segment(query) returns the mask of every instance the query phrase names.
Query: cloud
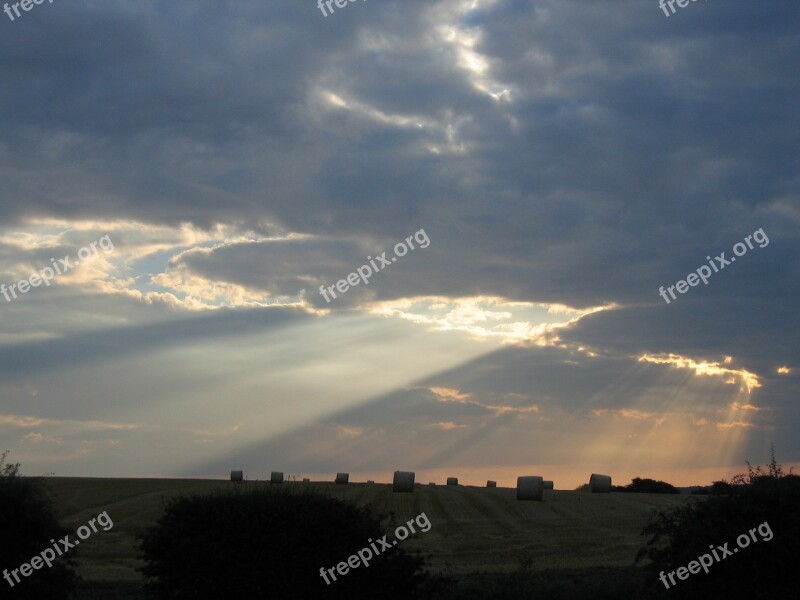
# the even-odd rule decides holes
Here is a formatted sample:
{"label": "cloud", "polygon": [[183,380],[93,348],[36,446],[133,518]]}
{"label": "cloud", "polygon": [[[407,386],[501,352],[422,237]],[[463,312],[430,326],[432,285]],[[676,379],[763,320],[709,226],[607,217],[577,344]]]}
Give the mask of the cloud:
{"label": "cloud", "polygon": [[436,423],[435,426],[445,431],[450,431],[456,429],[462,429],[468,427],[467,425],[463,424],[457,424],[451,421],[447,421],[449,422],[444,422]]}
{"label": "cloud", "polygon": [[[592,462],[619,465],[634,459],[666,469],[710,467],[761,453],[771,437],[790,459],[800,457],[796,329],[800,271],[800,210],[797,203],[798,53],[797,1],[698,3],[690,18],[669,26],[652,2],[381,0],[324,20],[313,3],[115,3],[75,0],[13,23],[0,39],[5,65],[0,118],[0,283],[11,284],[108,233],[115,249],[1,307],[0,352],[2,427],[27,442],[36,461],[71,461],[76,474],[140,473],[145,463],[166,473],[224,473],[254,447],[299,468],[391,468],[399,456],[416,465],[515,466],[519,448],[580,469]],[[318,292],[423,226],[433,243],[327,305]],[[760,227],[772,241],[668,306],[657,293]],[[60,454],[44,452],[52,435],[65,444]],[[101,424],[136,423],[138,428],[113,430]]]}
{"label": "cloud", "polygon": [[[672,354],[659,356],[647,355],[640,356],[638,360],[660,364],[667,364],[680,369],[691,369],[698,375],[724,377],[725,383],[732,384],[739,384],[750,394],[754,388],[761,387],[758,376],[744,369],[735,370],[723,367],[717,362],[703,361],[697,361],[693,359]],[[723,360],[724,364],[732,363],[732,358],[728,356]]]}
{"label": "cloud", "polygon": [[92,429],[127,430],[136,429],[142,426],[137,424],[131,424],[95,421],[69,420],[46,419],[23,415],[18,415],[0,414],[0,426],[5,425],[17,428],[26,428],[46,426],[71,425],[77,425]]}

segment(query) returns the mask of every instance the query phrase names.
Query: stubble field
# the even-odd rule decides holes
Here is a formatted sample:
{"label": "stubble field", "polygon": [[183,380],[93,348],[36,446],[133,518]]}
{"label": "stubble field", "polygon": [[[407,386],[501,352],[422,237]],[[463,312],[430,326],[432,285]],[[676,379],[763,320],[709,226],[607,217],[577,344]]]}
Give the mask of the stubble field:
{"label": "stubble field", "polygon": [[[391,515],[385,521],[386,532],[391,538],[394,527],[424,512],[432,524],[430,531],[413,534],[401,544],[408,550],[420,549],[427,556],[432,571],[454,575],[516,571],[526,560],[531,569],[563,572],[614,571],[631,566],[644,541],[640,533],[652,511],[687,502],[688,496],[613,493],[593,494],[556,490],[546,491],[542,502],[517,502],[514,489],[416,485],[414,494],[393,494],[389,484],[284,483],[295,488],[307,486],[331,496],[370,506],[377,514]],[[231,488],[233,482],[213,480],[53,478],[47,478],[47,486],[62,524],[73,530],[105,510],[115,525],[109,532],[99,531],[86,540],[75,553],[78,573],[95,589],[109,588],[104,598],[136,598],[143,577],[136,569],[142,564],[137,551],[137,536],[154,524],[162,513],[165,500],[177,495]],[[251,481],[241,485],[270,485]]]}

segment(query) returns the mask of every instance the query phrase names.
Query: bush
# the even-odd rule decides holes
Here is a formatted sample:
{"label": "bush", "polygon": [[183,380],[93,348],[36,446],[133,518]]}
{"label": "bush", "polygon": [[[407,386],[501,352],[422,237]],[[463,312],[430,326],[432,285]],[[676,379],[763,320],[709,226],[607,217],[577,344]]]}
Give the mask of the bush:
{"label": "bush", "polygon": [[435,598],[438,582],[424,572],[422,558],[395,547],[374,558],[366,568],[362,565],[343,576],[335,572],[338,580],[326,584],[320,574],[320,568],[330,569],[384,535],[379,519],[371,515],[368,511],[310,491],[295,492],[289,489],[276,490],[260,486],[241,488],[209,495],[178,498],[168,502],[164,516],[140,540],[146,564],[142,571],[149,578],[151,590],[158,599],[267,597],[284,599],[333,598]]}
{"label": "bush", "polygon": [[614,486],[614,491],[637,493],[670,494],[680,494],[679,490],[670,484],[659,480],[655,480],[647,478],[635,478],[626,486]]}
{"label": "bush", "polygon": [[0,579],[0,586],[10,588],[2,597],[39,600],[43,598],[60,600],[69,598],[77,580],[71,567],[72,561],[68,555],[60,558],[50,569],[45,564],[26,578],[18,572],[19,583],[10,572],[52,546],[51,539],[59,540],[71,532],[59,525],[49,500],[42,488],[41,480],[19,476],[19,463],[6,465],[5,461],[8,451],[0,454],[0,568],[8,571],[13,587],[4,579]]}
{"label": "bush", "polygon": [[[728,494],[697,498],[688,504],[658,513],[644,529],[642,534],[651,536],[645,549],[640,551],[636,559],[649,558],[653,563],[648,566],[652,595],[668,597],[677,586],[681,597],[690,599],[717,596],[728,598],[772,598],[793,595],[796,589],[794,574],[800,543],[800,477],[783,473],[773,456],[770,472],[750,469],[750,477],[741,476],[737,482],[744,482],[729,488]],[[721,557],[711,565],[707,574],[702,571],[683,581],[676,579],[676,584],[667,591],[658,578],[660,571],[673,572],[713,550],[727,542],[729,550],[738,549],[736,556]],[[774,536],[767,542],[760,530],[747,549],[737,547],[737,537],[765,523]]]}

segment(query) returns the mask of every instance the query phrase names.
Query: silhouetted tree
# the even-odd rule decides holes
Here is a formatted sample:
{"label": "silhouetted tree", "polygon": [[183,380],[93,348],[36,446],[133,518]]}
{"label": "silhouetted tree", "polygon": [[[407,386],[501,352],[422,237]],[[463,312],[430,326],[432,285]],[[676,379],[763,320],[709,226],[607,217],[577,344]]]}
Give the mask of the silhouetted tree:
{"label": "silhouetted tree", "polygon": [[[796,592],[795,570],[800,549],[800,477],[786,473],[775,461],[773,452],[772,461],[766,470],[748,465],[750,475],[735,479],[741,484],[729,486],[727,494],[694,499],[688,503],[656,514],[642,532],[650,537],[646,547],[637,554],[637,561],[646,558],[653,562],[646,567],[651,576],[648,597],[668,597],[672,593],[688,599],[715,597],[748,599],[790,597]],[[686,566],[703,554],[713,555],[711,545],[721,559],[714,560],[707,573],[701,570],[667,590],[658,578],[661,571],[668,573]],[[737,539],[758,527],[756,541],[751,540],[746,549],[737,546]],[[727,555],[717,548],[727,543],[728,550],[738,549],[736,554]],[[768,541],[767,530],[773,533]]]}
{"label": "silhouetted tree", "polygon": [[307,490],[297,491],[260,487],[180,498],[167,503],[165,515],[140,540],[147,565],[141,570],[150,580],[150,589],[158,599],[206,598],[210,599],[264,597],[285,599],[332,598],[434,598],[441,584],[424,572],[422,557],[408,553],[395,546],[373,558],[368,567],[360,566],[343,575],[336,573],[337,580],[326,584],[320,574],[320,568],[334,568],[350,556],[385,536],[379,520],[365,509]]}
{"label": "silhouetted tree", "polygon": [[45,598],[59,600],[69,598],[77,580],[71,567],[72,559],[67,555],[60,557],[49,569],[45,563],[26,577],[18,572],[19,583],[11,572],[52,546],[51,539],[61,539],[70,532],[62,528],[55,516],[49,499],[42,488],[41,479],[20,476],[20,463],[5,463],[8,451],[0,453],[0,569],[8,572],[11,583],[5,579],[0,579],[0,588],[5,590],[0,597],[37,600]]}
{"label": "silhouetted tree", "polygon": [[626,486],[614,486],[614,491],[638,493],[671,494],[679,494],[680,490],[668,483],[659,480],[655,480],[647,478],[637,478],[632,479],[631,483]]}

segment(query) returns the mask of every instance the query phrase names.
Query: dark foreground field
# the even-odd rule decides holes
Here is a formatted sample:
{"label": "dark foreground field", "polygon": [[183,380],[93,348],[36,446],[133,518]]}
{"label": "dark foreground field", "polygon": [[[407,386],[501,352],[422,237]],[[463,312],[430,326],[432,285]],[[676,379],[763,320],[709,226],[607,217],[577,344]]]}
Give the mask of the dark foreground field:
{"label": "dark foreground field", "polygon": [[[432,524],[430,532],[413,535],[401,544],[408,550],[421,549],[434,572],[451,575],[472,592],[463,591],[465,599],[478,589],[492,590],[498,581],[524,576],[526,589],[535,580],[537,594],[552,587],[567,590],[563,597],[616,597],[611,590],[634,584],[642,572],[632,564],[644,541],[639,533],[652,511],[688,501],[686,496],[635,494],[591,494],[568,491],[545,491],[544,502],[517,502],[514,489],[501,488],[491,489],[460,486],[417,486],[413,494],[393,494],[390,485],[312,483],[313,489],[363,505],[369,505],[379,514],[394,513],[399,524],[425,511]],[[146,598],[141,591],[142,579],[136,568],[142,564],[137,555],[137,535],[156,522],[162,513],[164,500],[176,495],[210,491],[235,485],[226,481],[195,480],[50,478],[46,482],[62,524],[73,530],[105,510],[115,525],[110,531],[93,534],[75,553],[78,573],[83,577],[80,599]],[[610,594],[582,595],[586,589],[607,590]],[[387,534],[394,529],[390,520],[386,521]],[[488,593],[480,597],[507,597]],[[309,484],[286,483],[297,487]],[[453,597],[461,597],[455,588]],[[243,485],[266,485],[250,482]]]}

